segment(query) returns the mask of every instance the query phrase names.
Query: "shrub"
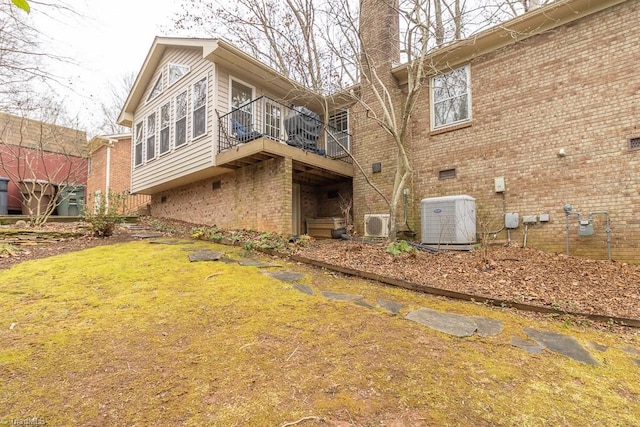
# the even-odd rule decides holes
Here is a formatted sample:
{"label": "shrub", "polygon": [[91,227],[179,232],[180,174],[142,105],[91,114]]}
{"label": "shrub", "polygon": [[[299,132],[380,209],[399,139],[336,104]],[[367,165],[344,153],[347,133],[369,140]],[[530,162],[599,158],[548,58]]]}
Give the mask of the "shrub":
{"label": "shrub", "polygon": [[128,194],[109,191],[106,197],[96,194],[95,199],[100,201],[92,208],[85,206],[84,219],[90,225],[90,229],[93,235],[97,237],[108,237],[112,235],[116,224],[123,223],[124,217],[120,212],[120,208]]}
{"label": "shrub", "polygon": [[390,253],[394,256],[398,256],[403,253],[415,253],[417,249],[405,240],[399,240],[388,245],[386,252]]}
{"label": "shrub", "polygon": [[223,239],[223,234],[219,228],[215,225],[211,227],[195,227],[191,229],[191,234],[192,238],[199,240],[211,240],[215,242],[219,242]]}

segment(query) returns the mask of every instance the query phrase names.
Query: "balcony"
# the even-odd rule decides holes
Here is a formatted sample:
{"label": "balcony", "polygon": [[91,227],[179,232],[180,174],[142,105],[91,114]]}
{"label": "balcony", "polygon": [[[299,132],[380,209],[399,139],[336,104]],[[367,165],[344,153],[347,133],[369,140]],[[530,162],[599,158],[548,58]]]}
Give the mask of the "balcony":
{"label": "balcony", "polygon": [[[315,184],[325,184],[353,177],[352,160],[347,153],[350,148],[351,137],[348,132],[322,122],[317,114],[303,107],[296,106],[288,107],[270,98],[263,96],[219,118],[218,153],[216,157],[216,164],[223,167],[238,168],[276,157],[289,157],[293,160],[294,180],[308,182]],[[343,128],[347,128],[346,113],[333,117],[332,122]]]}
{"label": "balcony", "polygon": [[[296,106],[289,107],[265,96],[262,96],[225,115],[220,117],[218,154],[236,146],[250,142],[259,138],[267,138],[279,142],[332,159],[351,163],[351,158],[346,154],[350,149],[350,142],[351,138],[348,132],[322,122],[318,114],[304,107]],[[343,128],[347,127],[346,116],[335,119],[335,123]]]}

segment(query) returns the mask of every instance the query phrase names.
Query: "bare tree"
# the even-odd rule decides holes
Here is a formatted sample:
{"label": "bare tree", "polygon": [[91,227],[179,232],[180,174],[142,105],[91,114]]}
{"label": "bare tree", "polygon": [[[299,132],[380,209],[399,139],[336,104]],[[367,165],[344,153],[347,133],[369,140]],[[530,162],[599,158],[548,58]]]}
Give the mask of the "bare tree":
{"label": "bare tree", "polygon": [[[86,133],[60,124],[65,112],[59,105],[38,106],[39,120],[27,118],[25,114],[19,115],[0,114],[0,173],[9,178],[11,182],[18,186],[21,197],[20,201],[24,206],[31,222],[37,226],[44,224],[54,212],[63,199],[56,197],[56,193],[65,194],[66,187],[86,181],[87,166],[86,161]],[[34,110],[29,108],[28,112],[33,116]]]}
{"label": "bare tree", "polygon": [[112,82],[108,84],[109,97],[100,101],[100,110],[103,115],[99,118],[100,122],[96,123],[94,127],[98,134],[117,134],[130,132],[129,128],[117,124],[117,119],[135,80],[135,74],[131,72],[122,75],[120,80],[115,83]]}
{"label": "bare tree", "polygon": [[[20,113],[24,111],[23,105],[33,98],[36,91],[46,91],[49,95],[55,86],[66,86],[64,79],[50,72],[47,68],[47,63],[56,62],[73,62],[73,60],[53,53],[42,46],[43,39],[52,37],[41,32],[33,22],[33,15],[47,16],[55,20],[54,15],[78,16],[68,1],[41,0],[36,2],[16,1],[0,1],[0,111]],[[30,7],[32,14],[27,14],[23,9]]]}
{"label": "bare tree", "polygon": [[[179,28],[203,31],[210,36],[225,36],[264,62],[323,97],[354,82],[358,90],[342,91],[341,95],[350,94],[354,106],[385,132],[395,154],[394,179],[390,191],[384,191],[371,183],[357,159],[352,156],[355,166],[388,206],[390,215],[390,240],[396,240],[396,212],[413,173],[408,148],[411,140],[410,127],[417,102],[429,76],[442,71],[425,59],[432,50],[459,40],[511,16],[525,12],[537,4],[551,2],[547,0],[382,0],[336,0],[315,1],[307,0],[241,0],[227,8],[193,0],[185,3],[175,23]],[[406,82],[401,87],[391,74],[391,67],[406,63]],[[365,9],[374,11],[381,18],[376,22],[363,22],[360,12]]]}
{"label": "bare tree", "polygon": [[352,33],[345,39],[344,28],[337,32],[330,20],[337,11],[333,7],[340,7],[340,13],[354,14],[355,6],[352,2],[337,0],[318,1],[310,0],[239,0],[225,4],[191,0],[183,3],[182,10],[175,19],[176,28],[202,33],[208,36],[225,38],[291,79],[320,94],[327,94],[352,85],[358,80],[358,68],[354,65],[357,54],[357,33]]}

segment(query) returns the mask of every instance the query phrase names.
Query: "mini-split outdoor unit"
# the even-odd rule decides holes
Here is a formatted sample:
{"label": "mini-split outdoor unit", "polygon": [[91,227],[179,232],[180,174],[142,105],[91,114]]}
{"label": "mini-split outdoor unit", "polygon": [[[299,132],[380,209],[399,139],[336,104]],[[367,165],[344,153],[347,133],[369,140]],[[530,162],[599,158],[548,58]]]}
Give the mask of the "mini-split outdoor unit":
{"label": "mini-split outdoor unit", "polygon": [[389,234],[389,214],[365,214],[364,219],[365,237],[382,237],[386,238]]}
{"label": "mini-split outdoor unit", "polygon": [[422,199],[421,204],[421,243],[432,245],[468,245],[476,242],[476,218],[475,199],[467,195],[457,195]]}

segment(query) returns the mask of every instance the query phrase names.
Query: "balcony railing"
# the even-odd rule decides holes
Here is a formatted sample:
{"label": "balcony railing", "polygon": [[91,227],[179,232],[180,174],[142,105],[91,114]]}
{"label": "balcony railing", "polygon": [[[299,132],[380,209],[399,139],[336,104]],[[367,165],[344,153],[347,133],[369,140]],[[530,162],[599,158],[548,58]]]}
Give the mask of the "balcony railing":
{"label": "balcony railing", "polygon": [[351,159],[347,153],[350,149],[351,138],[348,132],[336,128],[321,121],[319,115],[304,107],[296,106],[290,107],[264,96],[242,106],[219,118],[219,136],[218,153],[225,151],[233,147],[261,138],[269,138],[326,157],[351,163]]}

